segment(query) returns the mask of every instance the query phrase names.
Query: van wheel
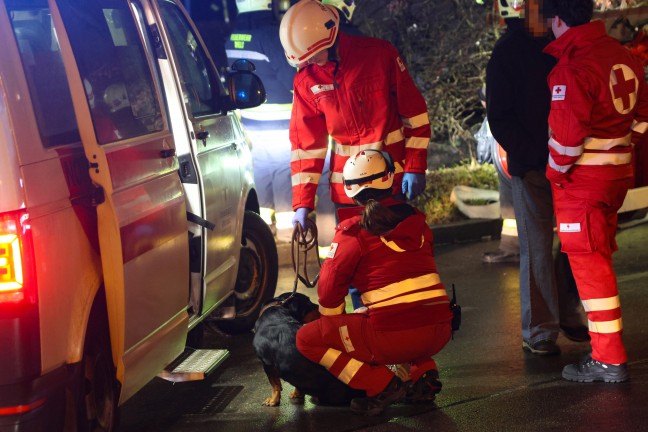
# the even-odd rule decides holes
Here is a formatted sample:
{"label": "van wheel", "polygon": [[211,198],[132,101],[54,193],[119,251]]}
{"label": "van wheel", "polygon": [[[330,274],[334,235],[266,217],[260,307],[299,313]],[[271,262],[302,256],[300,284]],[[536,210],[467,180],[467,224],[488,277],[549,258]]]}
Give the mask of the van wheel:
{"label": "van wheel", "polygon": [[276,245],[271,230],[259,215],[251,211],[245,211],[239,265],[236,285],[233,299],[236,312],[236,318],[229,320],[222,320],[216,322],[219,329],[230,334],[237,334],[249,332],[253,327],[261,309],[262,305],[274,297],[275,293],[278,275],[278,259]]}
{"label": "van wheel", "polygon": [[84,356],[82,361],[83,389],[84,394],[79,404],[78,415],[79,431],[90,432],[111,432],[117,429],[118,390],[111,353],[107,328],[102,331],[90,331],[86,338]]}

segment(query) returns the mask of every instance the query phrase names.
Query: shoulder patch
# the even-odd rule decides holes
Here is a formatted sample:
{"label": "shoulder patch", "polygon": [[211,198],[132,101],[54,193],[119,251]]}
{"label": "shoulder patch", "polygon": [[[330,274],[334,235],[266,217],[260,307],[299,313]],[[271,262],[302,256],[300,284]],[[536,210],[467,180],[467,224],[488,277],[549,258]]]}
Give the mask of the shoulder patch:
{"label": "shoulder patch", "polygon": [[552,101],[565,100],[566,94],[566,85],[554,85],[552,91]]}
{"label": "shoulder patch", "polygon": [[327,91],[333,91],[334,89],[334,85],[332,84],[318,84],[311,86],[310,91],[315,95],[322,92]]}
{"label": "shoulder patch", "polygon": [[327,258],[334,258],[336,252],[338,247],[338,243],[331,243],[327,256]]}

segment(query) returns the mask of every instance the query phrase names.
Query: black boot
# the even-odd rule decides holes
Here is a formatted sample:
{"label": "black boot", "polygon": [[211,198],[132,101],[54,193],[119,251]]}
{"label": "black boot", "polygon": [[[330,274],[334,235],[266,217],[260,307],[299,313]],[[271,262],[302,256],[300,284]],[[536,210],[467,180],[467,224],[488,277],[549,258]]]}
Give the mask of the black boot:
{"label": "black boot", "polygon": [[383,391],[375,396],[364,398],[356,398],[351,401],[350,408],[355,413],[367,416],[374,416],[382,413],[387,406],[404,398],[409,387],[399,378],[395,376],[392,379]]}

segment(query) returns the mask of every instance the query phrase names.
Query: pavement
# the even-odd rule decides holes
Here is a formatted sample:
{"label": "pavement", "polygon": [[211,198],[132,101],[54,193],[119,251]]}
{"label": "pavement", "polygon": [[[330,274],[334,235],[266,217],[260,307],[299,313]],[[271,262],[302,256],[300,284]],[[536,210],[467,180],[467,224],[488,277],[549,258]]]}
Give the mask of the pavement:
{"label": "pavement", "polygon": [[[213,335],[213,347],[226,347],[233,353],[223,366],[204,382],[176,384],[156,380],[123,406],[120,431],[192,432],[209,431],[247,432],[256,431],[306,432],[315,431],[404,431],[518,431],[621,432],[648,431],[648,328],[646,321],[648,298],[648,224],[645,220],[624,225],[617,235],[620,250],[614,255],[623,313],[624,339],[629,356],[630,382],[616,384],[584,384],[568,382],[561,378],[562,366],[578,361],[589,352],[589,344],[572,342],[560,335],[558,341],[562,354],[554,357],[540,357],[524,352],[521,345],[518,278],[520,273],[516,264],[483,264],[480,259],[483,252],[497,249],[498,241],[485,234],[472,241],[437,244],[435,250],[438,269],[446,286],[455,285],[463,316],[462,328],[436,358],[444,388],[435,403],[419,405],[392,405],[381,416],[370,418],[354,415],[348,409],[316,406],[308,398],[303,406],[289,402],[290,385],[284,384],[281,406],[265,407],[260,404],[270,393],[270,386],[251,348],[252,334],[233,337]],[[292,290],[294,277],[292,269],[283,257],[277,293]],[[316,290],[300,286],[298,290],[316,300]]]}

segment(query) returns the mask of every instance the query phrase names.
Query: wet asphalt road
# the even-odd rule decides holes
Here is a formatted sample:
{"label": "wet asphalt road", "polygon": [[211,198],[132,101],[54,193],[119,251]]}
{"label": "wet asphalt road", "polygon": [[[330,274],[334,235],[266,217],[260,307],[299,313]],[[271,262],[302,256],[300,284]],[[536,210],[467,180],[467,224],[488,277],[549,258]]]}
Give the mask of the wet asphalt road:
{"label": "wet asphalt road", "polygon": [[[348,409],[315,406],[307,396],[305,405],[292,404],[288,397],[292,387],[285,383],[280,407],[265,407],[260,404],[270,393],[270,387],[251,346],[252,334],[233,337],[211,333],[207,339],[213,347],[230,349],[231,357],[205,381],[173,384],[156,378],[122,407],[120,432],[157,431],[161,432],[208,431],[248,432],[257,431],[480,431],[612,431],[648,431],[648,222],[619,231],[617,238],[620,249],[615,255],[623,315],[625,340],[630,359],[631,381],[623,384],[577,384],[561,380],[560,373],[563,365],[577,361],[587,352],[589,345],[569,341],[561,335],[558,341],[563,353],[559,356],[543,358],[524,353],[521,347],[517,264],[485,265],[479,260],[483,252],[498,248],[495,240],[436,247],[438,269],[446,286],[456,284],[459,303],[463,309],[463,326],[456,336],[436,358],[444,386],[434,405],[392,405],[378,418],[366,418],[352,414]],[[278,292],[291,291],[293,284],[292,268],[281,267]],[[314,290],[300,287],[299,291],[316,298]]]}

